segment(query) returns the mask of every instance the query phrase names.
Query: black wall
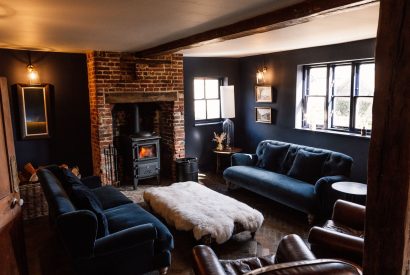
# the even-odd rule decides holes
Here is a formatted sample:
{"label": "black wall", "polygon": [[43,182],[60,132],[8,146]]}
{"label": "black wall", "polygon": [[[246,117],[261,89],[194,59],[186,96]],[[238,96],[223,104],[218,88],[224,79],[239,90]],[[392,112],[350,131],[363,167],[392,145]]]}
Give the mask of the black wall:
{"label": "black wall", "polygon": [[[214,143],[210,142],[214,130],[221,131],[221,126],[193,127],[194,121],[192,90],[194,76],[208,76],[200,74],[214,74],[222,76],[225,74],[234,73],[235,79],[239,81],[239,87],[235,81],[235,88],[236,111],[235,128],[235,142],[247,152],[254,152],[258,143],[265,139],[273,139],[343,152],[353,157],[354,161],[352,172],[352,179],[361,182],[366,182],[367,174],[367,163],[369,140],[365,138],[339,135],[294,129],[295,125],[295,108],[298,65],[314,63],[374,57],[375,39],[354,42],[261,55],[237,59],[199,58],[184,58],[185,93],[185,118],[187,155],[192,154],[201,158],[200,162],[205,163],[211,160]],[[277,89],[277,102],[273,104],[267,104],[255,103],[254,87],[256,83],[256,71],[264,65],[268,68],[266,81]],[[255,122],[255,106],[269,106],[276,111],[276,121],[271,124],[261,124]],[[238,66],[239,73],[234,67]]]}
{"label": "black wall", "polygon": [[[295,108],[298,65],[334,61],[374,57],[375,40],[372,39],[348,43],[290,51],[244,58],[240,58],[240,74],[241,80],[240,93],[236,95],[240,105],[241,122],[237,133],[245,138],[238,141],[248,151],[254,151],[259,141],[266,139],[273,139],[338,151],[350,155],[354,160],[354,165],[352,169],[352,179],[362,182],[366,182],[367,174],[367,163],[369,140],[361,137],[344,136],[326,133],[314,132],[294,129],[295,123]],[[257,68],[265,64],[267,68],[267,82],[277,89],[277,104],[255,104],[254,86],[256,81],[255,73]],[[277,111],[276,123],[271,125],[256,123],[254,114],[256,106],[270,106]]]}
{"label": "black wall", "polygon": [[51,114],[52,125],[51,139],[21,140],[19,128],[17,96],[10,86],[17,83],[28,83],[26,67],[28,63],[28,56],[26,51],[6,50],[0,50],[0,76],[7,76],[12,102],[13,124],[17,162],[20,170],[25,163],[32,162],[34,166],[45,165],[52,163],[66,163],[71,166],[78,165],[83,175],[88,175],[92,173],[92,166],[90,136],[89,101],[86,58],[85,54],[77,54],[32,52],[32,62],[38,71],[41,83],[48,83],[53,85],[52,107]]}
{"label": "black wall", "polygon": [[[188,58],[184,58],[184,101],[185,137],[186,142],[185,147],[187,157],[199,157],[199,169],[204,170],[215,169],[215,157],[212,152],[216,145],[212,142],[213,132],[222,133],[222,123],[207,125],[195,126],[193,91],[193,83],[194,77],[210,77],[221,78],[228,77],[228,85],[235,85],[235,89],[239,89],[239,60],[232,58]],[[235,100],[236,108],[239,108],[239,101]],[[232,119],[236,125],[236,119]]]}

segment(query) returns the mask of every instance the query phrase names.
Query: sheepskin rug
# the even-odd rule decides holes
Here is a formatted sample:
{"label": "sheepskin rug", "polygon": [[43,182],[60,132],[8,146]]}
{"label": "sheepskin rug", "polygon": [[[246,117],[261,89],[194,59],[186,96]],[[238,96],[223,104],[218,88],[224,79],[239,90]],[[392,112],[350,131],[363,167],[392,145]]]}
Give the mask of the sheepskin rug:
{"label": "sheepskin rug", "polygon": [[223,243],[231,238],[235,222],[241,224],[246,231],[255,232],[262,224],[264,219],[262,214],[258,211],[241,202],[212,190],[195,182],[189,181],[187,182],[179,182],[166,187],[156,187],[150,188],[145,191],[143,196],[145,200],[155,212],[166,220],[168,224],[174,227],[178,230],[188,231],[192,230],[196,240],[200,240],[203,236],[210,235],[219,244]]}

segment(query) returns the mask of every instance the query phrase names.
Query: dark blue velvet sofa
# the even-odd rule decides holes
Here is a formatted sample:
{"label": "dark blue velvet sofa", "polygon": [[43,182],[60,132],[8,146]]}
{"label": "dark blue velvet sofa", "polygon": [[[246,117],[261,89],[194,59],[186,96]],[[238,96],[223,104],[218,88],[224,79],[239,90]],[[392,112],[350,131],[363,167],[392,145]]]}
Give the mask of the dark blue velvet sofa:
{"label": "dark blue velvet sofa", "polygon": [[[151,214],[130,200],[114,187],[110,186],[102,186],[98,177],[85,178],[81,181],[66,169],[54,165],[39,169],[38,176],[48,203],[51,223],[55,228],[75,267],[79,274],[139,274],[154,270],[164,270],[170,266],[171,258],[170,252],[173,248],[173,237],[165,225]],[[83,202],[92,204],[90,210],[83,206]]]}
{"label": "dark blue velvet sofa", "polygon": [[228,168],[224,171],[223,175],[228,185],[232,183],[236,185],[308,214],[310,219],[317,215],[325,216],[331,211],[332,203],[329,199],[331,196],[331,184],[335,182],[347,180],[350,174],[353,159],[345,154],[327,150],[271,140],[264,140],[259,143],[256,150],[256,154],[249,154],[239,153],[232,155],[231,162],[232,166]]}

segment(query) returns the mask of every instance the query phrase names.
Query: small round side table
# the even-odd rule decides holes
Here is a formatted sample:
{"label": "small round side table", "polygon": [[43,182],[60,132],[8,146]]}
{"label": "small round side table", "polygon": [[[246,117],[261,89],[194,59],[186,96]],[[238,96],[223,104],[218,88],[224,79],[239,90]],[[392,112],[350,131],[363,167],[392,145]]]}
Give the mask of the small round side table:
{"label": "small round side table", "polygon": [[337,182],[332,184],[332,189],[336,191],[338,195],[338,198],[357,203],[364,205],[366,201],[367,189],[367,185],[362,183],[345,181],[340,181],[342,182]]}
{"label": "small round side table", "polygon": [[221,167],[221,160],[220,158],[222,155],[229,156],[235,153],[238,153],[242,151],[242,149],[237,147],[230,147],[229,149],[217,150],[216,149],[212,151],[216,154],[216,172],[217,174],[220,173]]}

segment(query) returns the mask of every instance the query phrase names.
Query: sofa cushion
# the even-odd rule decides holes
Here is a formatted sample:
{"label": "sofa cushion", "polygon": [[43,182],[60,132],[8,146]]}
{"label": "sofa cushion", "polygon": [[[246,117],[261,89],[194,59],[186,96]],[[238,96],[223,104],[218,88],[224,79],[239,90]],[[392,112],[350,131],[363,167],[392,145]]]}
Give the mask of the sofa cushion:
{"label": "sofa cushion", "polygon": [[64,188],[70,197],[73,187],[73,185],[80,184],[78,185],[83,185],[82,181],[76,176],[68,169],[64,168],[60,168],[64,180],[62,182]]}
{"label": "sofa cushion", "polygon": [[233,166],[226,169],[223,175],[225,179],[239,186],[286,205],[307,213],[314,213],[316,206],[314,185],[289,177],[285,175],[269,171],[258,167],[242,166]]}
{"label": "sofa cushion", "polygon": [[149,223],[153,224],[157,231],[157,238],[155,241],[156,252],[162,251],[169,250],[173,249],[173,238],[167,227],[159,220],[151,214],[136,204],[131,203],[129,204],[125,204],[112,208],[105,210],[104,212],[106,216],[110,233],[114,233],[122,230],[131,227],[144,224]]}
{"label": "sofa cushion", "polygon": [[92,211],[96,215],[98,224],[97,233],[97,238],[103,237],[109,234],[107,220],[103,211],[102,205],[98,199],[89,188],[82,184],[73,184],[72,187],[71,198],[75,206],[79,209],[84,209]]}
{"label": "sofa cushion", "polygon": [[287,175],[294,178],[313,184],[321,177],[323,169],[324,162],[325,162],[329,155],[328,153],[316,153],[305,151],[307,150],[300,149],[297,154],[294,161],[292,166]]}
{"label": "sofa cushion", "polygon": [[290,145],[282,145],[266,144],[259,167],[275,172],[279,172],[279,174],[282,170],[282,164],[286,155]]}
{"label": "sofa cushion", "polygon": [[133,202],[129,199],[113,186],[104,186],[92,189],[91,190],[99,200],[104,210],[118,206],[124,204],[131,203]]}

